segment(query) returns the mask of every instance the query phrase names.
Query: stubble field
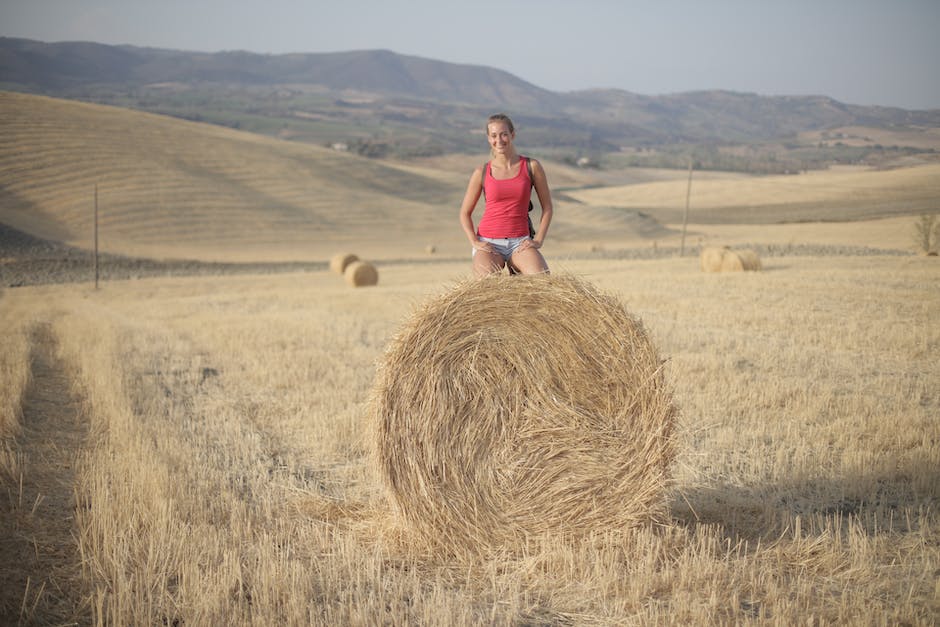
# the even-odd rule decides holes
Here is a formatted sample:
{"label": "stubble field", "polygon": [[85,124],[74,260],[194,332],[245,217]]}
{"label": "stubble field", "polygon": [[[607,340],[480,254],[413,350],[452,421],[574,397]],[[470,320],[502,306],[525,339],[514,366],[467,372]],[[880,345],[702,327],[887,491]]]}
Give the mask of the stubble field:
{"label": "stubble field", "polygon": [[[389,513],[370,455],[366,407],[378,360],[392,335],[416,306],[467,276],[466,262],[385,267],[379,287],[355,290],[327,271],[261,276],[150,279],[107,283],[97,292],[88,284],[8,289],[0,302],[1,317],[10,324],[2,339],[4,512],[17,532],[3,547],[26,557],[3,561],[4,588],[3,617],[39,622],[71,621],[130,624],[687,624],[769,622],[775,624],[933,624],[940,613],[940,427],[938,421],[940,266],[929,257],[871,255],[867,257],[780,257],[766,260],[763,273],[706,275],[692,258],[633,261],[572,260],[556,263],[553,271],[575,274],[620,298],[646,325],[663,355],[681,413],[680,448],[667,525],[603,533],[583,545],[536,541],[523,553],[452,559],[411,542]],[[45,443],[34,407],[44,387],[60,387],[58,445]]]}
{"label": "stubble field", "polygon": [[[419,543],[391,513],[372,457],[368,402],[382,354],[411,312],[469,275],[468,248],[455,216],[470,170],[486,157],[453,156],[413,163],[386,162],[157,116],[32,96],[0,92],[0,279],[0,317],[0,624],[254,624],[604,625],[615,624],[937,624],[940,608],[940,263],[912,252],[915,215],[937,210],[936,159],[878,172],[853,169],[766,178],[695,172],[685,257],[678,256],[688,174],[657,170],[591,171],[545,162],[556,195],[555,218],[544,251],[554,273],[571,273],[611,294],[643,321],[662,356],[679,411],[678,450],[664,523],[633,529],[601,529],[582,543],[534,537],[523,551],[455,555]],[[761,273],[702,274],[694,250],[720,244],[755,246],[764,257]],[[353,289],[325,268],[330,255],[353,251],[379,266],[379,286]],[[94,186],[99,192],[104,265],[101,289],[93,289],[89,254]]]}

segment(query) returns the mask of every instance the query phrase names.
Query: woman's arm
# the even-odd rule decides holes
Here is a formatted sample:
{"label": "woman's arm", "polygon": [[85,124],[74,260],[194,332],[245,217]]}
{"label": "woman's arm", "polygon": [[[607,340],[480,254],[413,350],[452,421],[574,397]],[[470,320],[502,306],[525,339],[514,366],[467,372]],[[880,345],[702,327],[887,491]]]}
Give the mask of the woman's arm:
{"label": "woman's arm", "polygon": [[482,179],[483,169],[481,165],[475,169],[470,178],[466,192],[461,205],[459,216],[461,225],[471,245],[477,248],[482,247],[485,243],[479,241],[476,234],[474,224],[472,218],[472,213],[477,203],[482,192]]}
{"label": "woman's arm", "polygon": [[534,187],[538,197],[541,208],[541,217],[533,241],[537,246],[541,246],[547,236],[553,213],[553,205],[545,171],[539,161],[532,159],[532,171]]}

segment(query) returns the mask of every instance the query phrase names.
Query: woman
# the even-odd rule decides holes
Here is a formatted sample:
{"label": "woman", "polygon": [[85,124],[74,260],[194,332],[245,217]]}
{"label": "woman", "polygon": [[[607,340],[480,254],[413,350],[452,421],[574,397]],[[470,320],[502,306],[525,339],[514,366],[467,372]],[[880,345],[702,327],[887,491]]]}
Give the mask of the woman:
{"label": "woman", "polygon": [[[460,211],[460,222],[473,248],[473,269],[478,276],[499,272],[508,265],[510,270],[525,274],[547,273],[549,269],[539,249],[545,240],[553,213],[552,202],[545,172],[540,163],[518,154],[514,146],[515,131],[512,121],[504,113],[488,117],[486,131],[491,151],[491,160],[472,173]],[[533,186],[537,194],[541,207],[541,218],[535,233],[531,234],[528,213]],[[474,228],[472,213],[482,193],[485,197],[485,209],[478,228]]]}

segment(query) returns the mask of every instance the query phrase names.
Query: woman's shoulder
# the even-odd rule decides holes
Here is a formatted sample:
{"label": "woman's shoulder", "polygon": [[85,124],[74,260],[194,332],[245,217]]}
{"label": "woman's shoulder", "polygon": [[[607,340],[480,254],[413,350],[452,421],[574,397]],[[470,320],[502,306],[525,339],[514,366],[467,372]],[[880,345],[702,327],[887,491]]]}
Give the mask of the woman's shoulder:
{"label": "woman's shoulder", "polygon": [[537,159],[533,157],[527,157],[527,163],[529,171],[535,173],[544,173],[544,168],[541,162]]}
{"label": "woman's shoulder", "polygon": [[471,174],[470,179],[471,183],[474,181],[478,181],[482,184],[484,177],[484,173],[487,163],[485,163],[475,167],[475,168]]}

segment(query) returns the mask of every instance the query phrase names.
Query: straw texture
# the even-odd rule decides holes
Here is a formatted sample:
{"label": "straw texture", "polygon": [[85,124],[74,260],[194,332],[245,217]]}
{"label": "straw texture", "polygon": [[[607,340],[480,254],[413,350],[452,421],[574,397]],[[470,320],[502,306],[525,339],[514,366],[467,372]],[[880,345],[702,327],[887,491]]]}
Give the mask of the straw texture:
{"label": "straw texture", "polygon": [[573,276],[494,276],[457,285],[453,290],[426,303],[404,326],[390,345],[378,372],[372,400],[377,462],[392,503],[408,527],[431,542],[468,549],[513,545],[537,534],[584,535],[649,522],[662,513],[670,463],[674,455],[675,409],[662,372],[662,363],[643,326],[616,300]]}

